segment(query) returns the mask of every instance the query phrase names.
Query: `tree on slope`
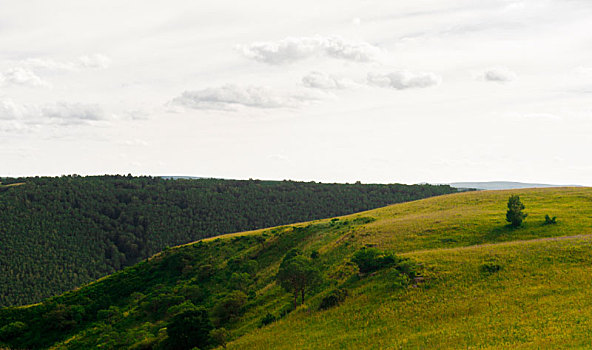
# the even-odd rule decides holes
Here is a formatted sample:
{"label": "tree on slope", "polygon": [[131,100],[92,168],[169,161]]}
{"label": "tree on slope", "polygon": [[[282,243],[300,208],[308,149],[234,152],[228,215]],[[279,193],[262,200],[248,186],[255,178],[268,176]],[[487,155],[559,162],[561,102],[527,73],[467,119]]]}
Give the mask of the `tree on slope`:
{"label": "tree on slope", "polygon": [[281,264],[277,275],[277,279],[280,285],[287,291],[293,293],[294,297],[294,308],[297,308],[297,301],[299,294],[301,297],[301,303],[304,303],[305,293],[321,282],[321,276],[319,270],[313,265],[312,260],[302,255],[295,251],[290,251],[284,258]]}
{"label": "tree on slope", "polygon": [[509,198],[507,206],[508,208],[506,215],[506,220],[514,227],[519,227],[528,214],[524,213],[523,211],[525,208],[524,204],[520,201],[520,197],[517,195],[513,195]]}

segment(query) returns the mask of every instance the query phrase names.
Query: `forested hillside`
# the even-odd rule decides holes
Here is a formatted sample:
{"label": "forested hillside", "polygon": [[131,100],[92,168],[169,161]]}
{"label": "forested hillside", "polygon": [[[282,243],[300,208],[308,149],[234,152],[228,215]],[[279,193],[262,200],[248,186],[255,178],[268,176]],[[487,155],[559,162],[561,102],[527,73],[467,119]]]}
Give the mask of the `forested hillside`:
{"label": "forested hillside", "polygon": [[[554,188],[505,191],[468,192],[400,204],[348,216],[230,235],[172,248],[96,282],[35,305],[0,309],[0,348],[105,349],[223,349],[306,349],[447,348],[589,348],[592,329],[592,300],[590,296],[592,245],[592,188]],[[509,195],[520,195],[529,215],[519,228],[508,226],[505,215]],[[550,213],[558,220],[550,225],[544,218]]]}
{"label": "forested hillside", "polygon": [[87,177],[64,176],[52,178],[47,177],[3,179],[0,188],[0,306],[31,303],[76,287],[135,263],[158,252],[167,247],[221,234],[248,230],[347,214],[401,202],[454,192],[449,186],[413,185],[399,185],[327,184],[284,181],[243,181],[208,179],[188,179],[168,180],[156,177],[108,176]]}

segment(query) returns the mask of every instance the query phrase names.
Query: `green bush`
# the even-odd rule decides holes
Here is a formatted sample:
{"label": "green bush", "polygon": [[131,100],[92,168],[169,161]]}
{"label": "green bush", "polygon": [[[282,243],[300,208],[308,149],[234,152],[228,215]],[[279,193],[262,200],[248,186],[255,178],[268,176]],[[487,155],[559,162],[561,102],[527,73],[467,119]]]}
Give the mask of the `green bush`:
{"label": "green bush", "polygon": [[360,273],[368,273],[376,271],[385,268],[390,267],[394,265],[396,261],[394,256],[381,251],[375,248],[363,248],[354,254],[352,261],[358,266]]}
{"label": "green bush", "polygon": [[173,317],[167,328],[168,339],[167,340],[167,348],[172,349],[177,349],[181,350],[186,349],[191,349],[195,347],[206,347],[210,341],[210,332],[213,328],[205,308],[201,307],[183,312]]}
{"label": "green bush", "polygon": [[276,321],[277,319],[275,316],[270,313],[268,313],[261,319],[260,326],[261,327],[262,327],[272,323]]}
{"label": "green bush", "polygon": [[340,288],[341,289],[336,289],[331,291],[328,295],[323,298],[319,306],[319,310],[324,310],[338,305],[344,301],[348,295],[348,291],[346,289]]}
{"label": "green bush", "polygon": [[230,293],[223,298],[214,306],[213,311],[213,315],[218,324],[223,324],[233,320],[240,316],[242,313],[247,300],[247,296],[243,291],[235,290]]}
{"label": "green bush", "polygon": [[484,273],[488,274],[492,274],[500,271],[501,269],[502,271],[502,266],[494,262],[486,262],[480,266],[480,270]]}
{"label": "green bush", "polygon": [[544,224],[547,225],[555,224],[557,223],[556,218],[557,220],[557,217],[553,217],[551,218],[548,214],[546,215],[545,216],[545,220]]}

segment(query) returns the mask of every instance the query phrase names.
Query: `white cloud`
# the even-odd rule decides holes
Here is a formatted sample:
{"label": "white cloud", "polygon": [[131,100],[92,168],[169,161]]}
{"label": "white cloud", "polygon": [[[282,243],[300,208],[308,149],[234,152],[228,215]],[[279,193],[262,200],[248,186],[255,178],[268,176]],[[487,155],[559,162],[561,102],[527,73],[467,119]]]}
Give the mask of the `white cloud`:
{"label": "white cloud", "polygon": [[302,80],[303,85],[310,88],[314,88],[326,90],[340,89],[344,89],[355,85],[355,83],[348,79],[334,76],[326,73],[320,72],[311,72],[303,77]]}
{"label": "white cloud", "polygon": [[104,69],[109,67],[111,63],[111,59],[105,55],[99,54],[95,54],[89,56],[85,55],[78,58],[77,62],[79,66],[84,68],[99,69]]}
{"label": "white cloud", "polygon": [[392,88],[400,90],[411,88],[424,88],[439,85],[442,80],[440,76],[430,72],[421,72],[397,71],[396,72],[386,73],[368,73],[367,80],[370,85],[386,88]]}
{"label": "white cloud", "polygon": [[362,62],[368,62],[377,60],[383,53],[382,49],[366,42],[350,42],[340,37],[326,37],[317,36],[313,37],[290,37],[274,42],[256,42],[246,46],[239,46],[239,48],[245,56],[258,61],[270,64],[279,64],[288,63],[316,56],[323,56],[351,61]]}
{"label": "white cloud", "polygon": [[47,87],[51,85],[45,81],[32,71],[28,69],[18,67],[9,69],[0,75],[0,85],[17,85],[33,87]]}
{"label": "white cloud", "polygon": [[265,87],[251,86],[224,85],[220,87],[208,88],[196,91],[186,91],[171,101],[172,104],[194,109],[204,109],[233,110],[239,106],[259,108],[271,108],[296,107],[304,101],[312,99],[310,96],[300,95],[283,95],[279,94],[275,91]]}
{"label": "white cloud", "polygon": [[487,81],[504,83],[505,82],[510,82],[516,79],[517,75],[512,71],[505,67],[494,67],[496,68],[491,68],[481,73],[478,77],[483,80]]}

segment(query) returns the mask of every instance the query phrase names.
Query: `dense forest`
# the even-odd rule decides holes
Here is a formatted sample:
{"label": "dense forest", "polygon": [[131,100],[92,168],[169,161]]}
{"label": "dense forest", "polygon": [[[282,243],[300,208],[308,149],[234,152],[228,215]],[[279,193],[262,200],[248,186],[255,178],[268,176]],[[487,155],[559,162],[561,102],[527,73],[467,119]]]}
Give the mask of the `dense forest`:
{"label": "dense forest", "polygon": [[58,177],[4,178],[0,187],[0,306],[19,305],[35,302],[71,289],[131,265],[168,247],[222,234],[348,214],[391,204],[455,192],[450,186],[416,185],[323,184],[311,182],[201,179],[165,179],[157,177],[103,176],[80,177],[75,175]]}

